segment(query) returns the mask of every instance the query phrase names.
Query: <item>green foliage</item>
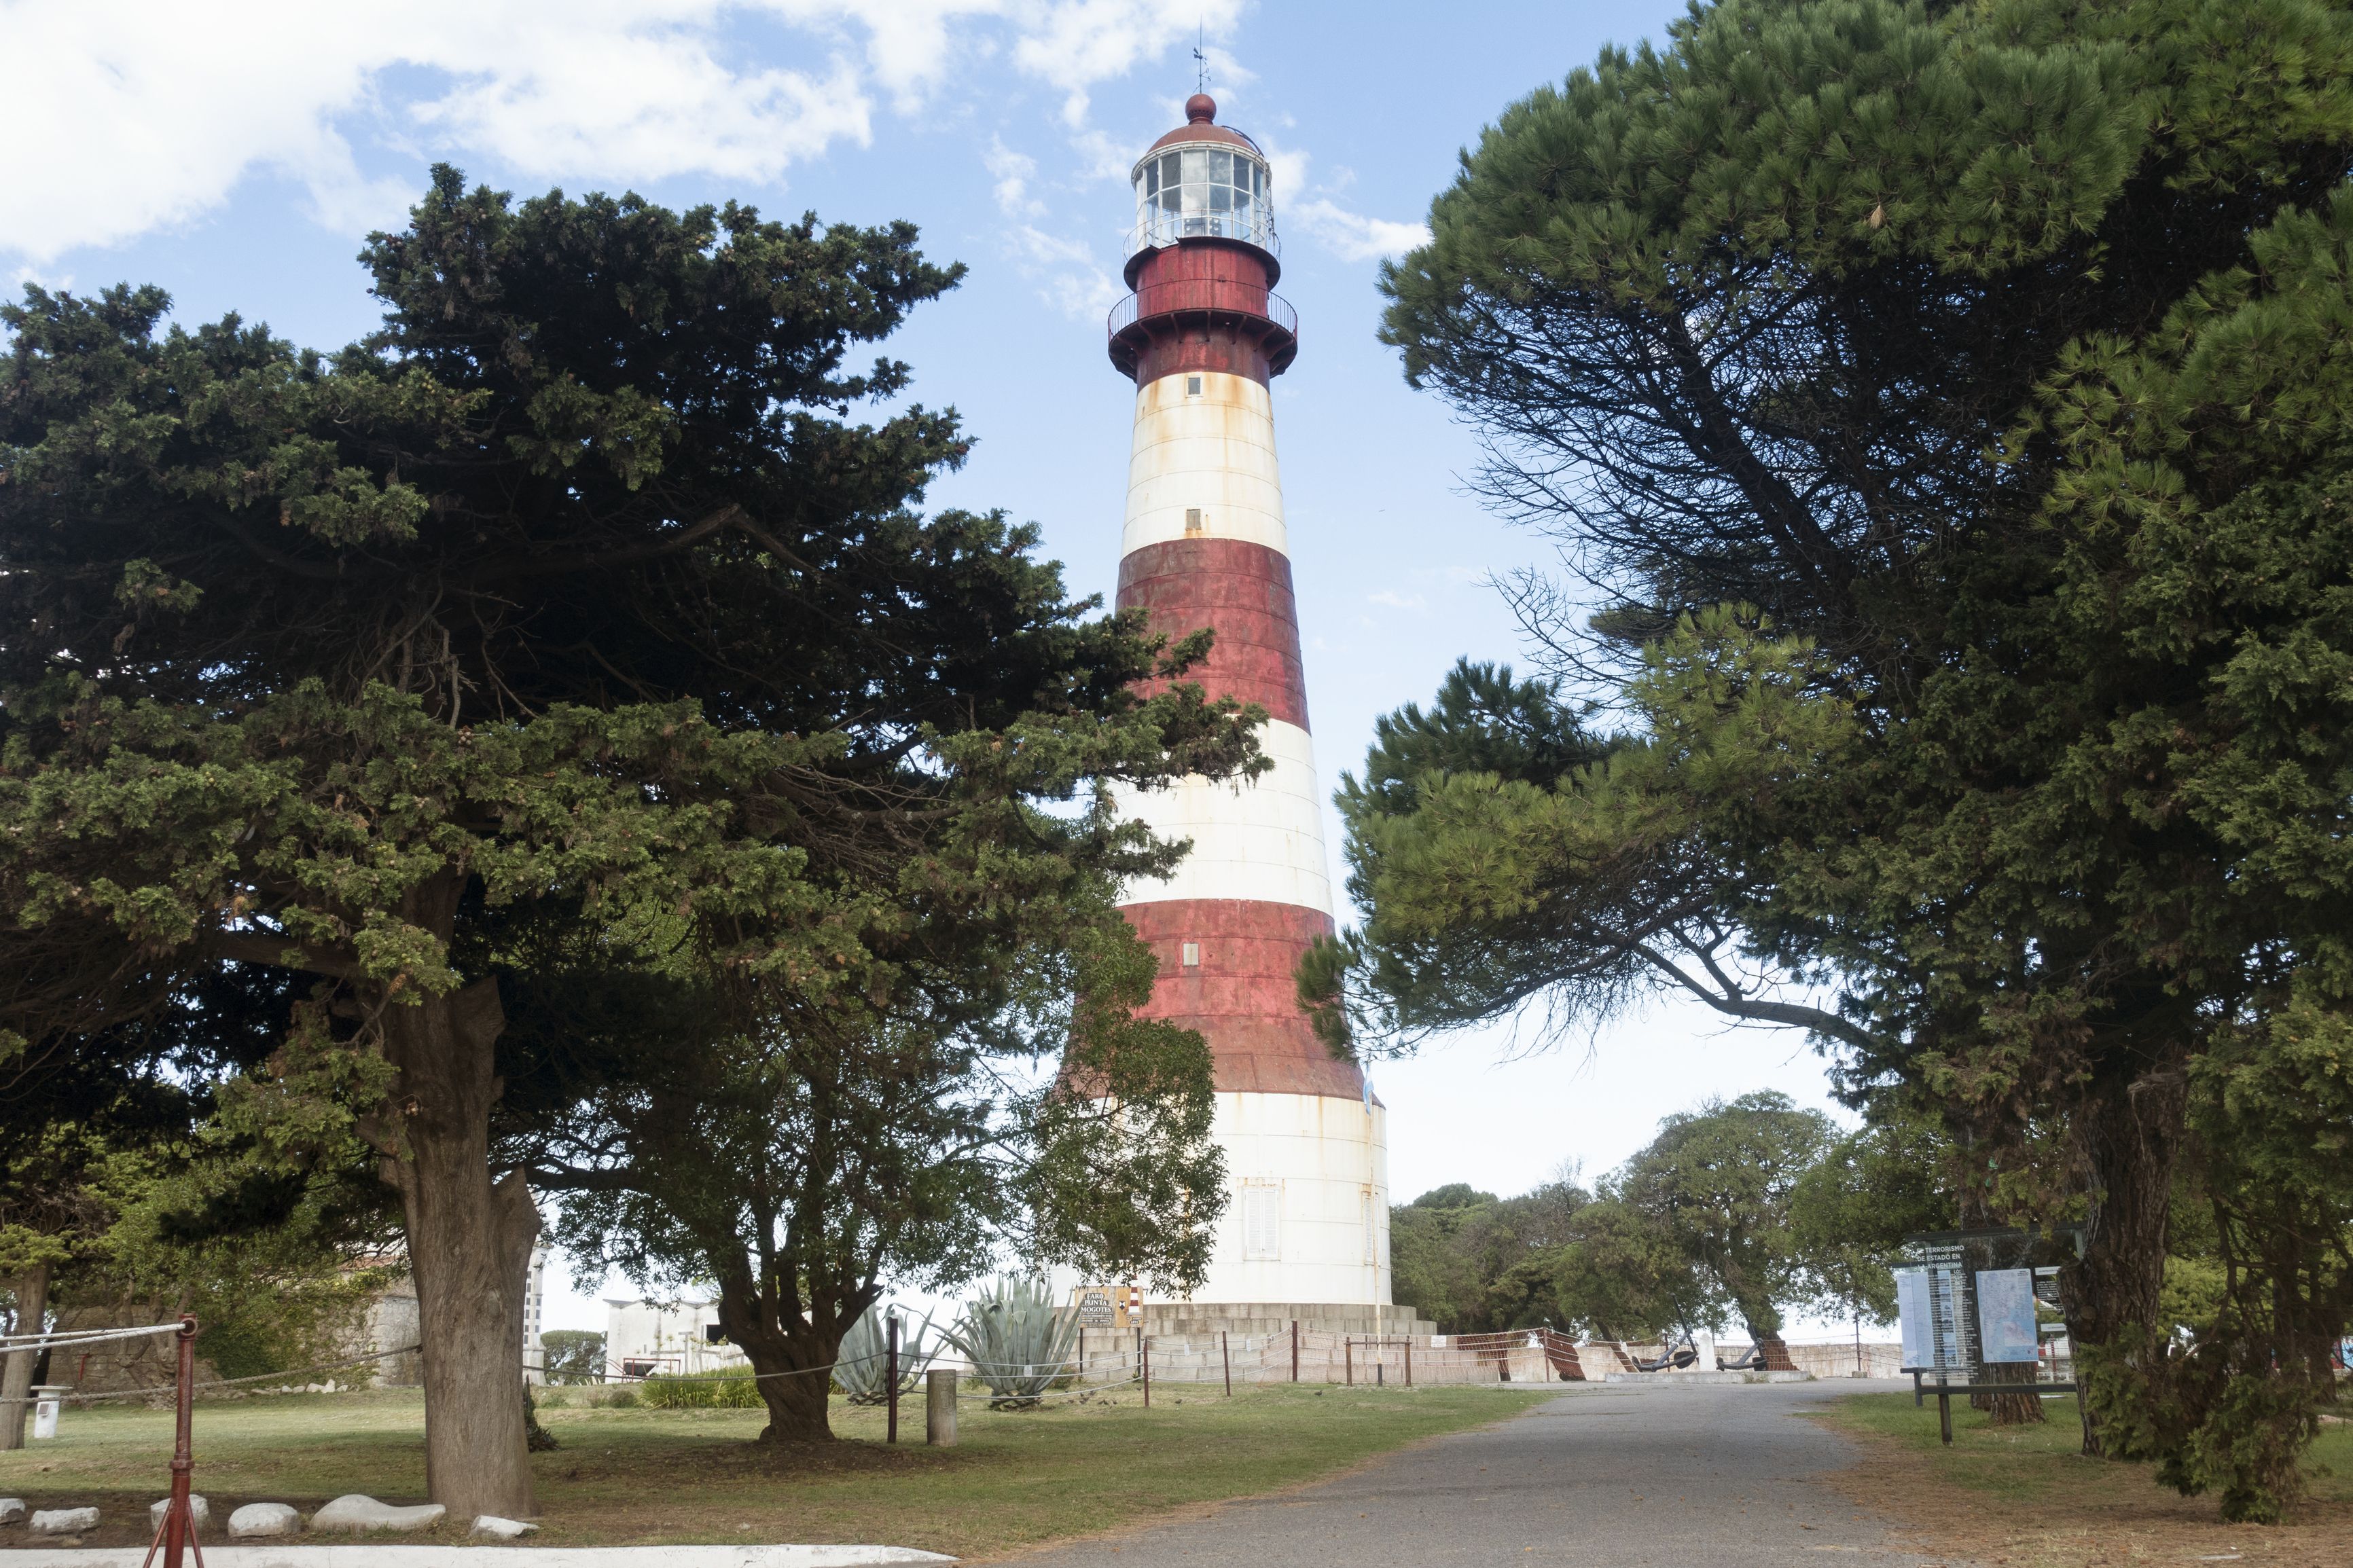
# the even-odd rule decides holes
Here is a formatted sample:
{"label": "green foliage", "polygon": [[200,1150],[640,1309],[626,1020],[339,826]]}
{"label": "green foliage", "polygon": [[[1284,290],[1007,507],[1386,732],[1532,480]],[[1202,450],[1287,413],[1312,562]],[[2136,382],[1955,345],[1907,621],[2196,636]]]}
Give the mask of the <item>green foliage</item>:
{"label": "green foliage", "polygon": [[[871,1405],[886,1401],[890,1391],[891,1349],[888,1326],[881,1308],[871,1305],[842,1337],[831,1380],[853,1404]],[[902,1393],[915,1389],[944,1346],[944,1340],[931,1337],[932,1321],[927,1312],[920,1322],[901,1312],[901,1340],[897,1349],[898,1385]]]}
{"label": "green foliage", "polygon": [[602,1383],[606,1365],[606,1336],[602,1332],[573,1330],[554,1330],[542,1332],[541,1342],[544,1361],[543,1371],[549,1384],[556,1384]]}
{"label": "green foliage", "polygon": [[1736,857],[1746,835],[1783,809],[1793,783],[1837,765],[1852,741],[1845,705],[1815,690],[1820,659],[1804,641],[1769,636],[1745,612],[1707,610],[1646,651],[1646,671],[1627,691],[1642,728],[1609,741],[1586,733],[1566,708],[1556,681],[1515,681],[1507,668],[1462,663],[1449,677],[1429,713],[1412,704],[1380,721],[1363,780],[1345,774],[1337,799],[1346,828],[1351,895],[1368,915],[1357,931],[1320,948],[1303,971],[1302,991],[1328,1042],[1358,1048],[1407,1046],[1429,1032],[1504,1016],[1537,999],[1561,1022],[1608,1016],[1657,986],[1683,988],[1736,1015],[1841,1030],[1837,1017],[1789,1004],[1752,1001],[1724,979],[1731,933],[1749,909]]}
{"label": "green foliage", "polygon": [[[1172,1194],[1203,1175],[1205,1056],[1197,1038],[1128,1017],[1149,984],[1149,959],[1100,936],[1119,879],[1166,870],[1178,851],[1111,817],[1098,786],[1256,770],[1250,714],[1185,682],[1145,700],[1140,679],[1180,675],[1205,644],[1163,648],[1136,617],[1097,617],[1002,516],[916,512],[926,484],[968,449],[954,417],[910,402],[904,364],[851,361],[958,278],[918,254],[913,229],[768,223],[745,207],[670,212],[632,196],[512,200],[440,168],[405,230],[373,237],[364,254],[384,327],[337,355],[305,353],[237,320],[165,331],[160,290],[25,294],[0,381],[0,616],[42,633],[0,645],[0,1023],[51,1082],[68,1082],[87,1041],[200,1012],[182,999],[241,982],[259,990],[218,1124],[259,1157],[314,1170],[364,1142],[404,1200],[427,1334],[446,1336],[430,1400],[463,1399],[513,1352],[440,1321],[452,1300],[518,1289],[533,1217],[520,1185],[615,1192],[613,1149],[685,1136],[650,1186],[702,1212],[647,1226],[735,1292],[733,1311],[818,1363],[869,1300],[882,1258],[959,1273],[1016,1199],[1036,1197],[1041,1251],[1078,1249],[1072,1221],[989,1160],[923,1161],[965,1130],[960,1094],[1038,1042],[1023,976],[1085,965],[1083,1036],[1134,1107],[1129,1121],[1040,1110],[1045,1142],[1147,1168],[1181,1156],[1103,1246],[1191,1269],[1199,1246]],[[797,1112],[828,1169],[792,1214],[746,1194],[756,1140]],[[437,1450],[438,1472],[523,1477],[518,1455]],[[123,1085],[166,1058],[150,1040],[104,1058]],[[902,1137],[841,1185],[875,1114]],[[777,1268],[783,1226],[841,1226]],[[1017,1111],[1000,1100],[985,1115],[999,1156]],[[807,1268],[824,1305],[776,1299]],[[436,1431],[506,1431],[506,1413]]]}
{"label": "green foliage", "polygon": [[1862,1320],[1884,1324],[1895,1317],[1895,1289],[1891,1270],[1906,1236],[1957,1228],[1957,1216],[1946,1175],[1951,1150],[1940,1129],[1928,1119],[1895,1106],[1874,1107],[1875,1120],[1831,1143],[1790,1188],[1788,1202],[1789,1245],[1802,1287],[1815,1305]]}
{"label": "green foliage", "polygon": [[1778,1091],[1760,1090],[1663,1119],[1658,1137],[1631,1159],[1612,1183],[1612,1195],[1648,1217],[1735,1307],[1755,1337],[1777,1336],[1782,1321],[1778,1303],[1796,1295],[1801,1264],[1793,1244],[1788,1212],[1793,1188],[1834,1137],[1831,1122],[1820,1111],[1799,1110]]}
{"label": "green foliage", "polygon": [[1070,1380],[1076,1369],[1072,1361],[1078,1342],[1079,1323],[1076,1312],[1057,1305],[1046,1279],[1006,1276],[968,1303],[962,1317],[944,1335],[970,1362],[977,1377],[991,1390],[991,1409],[1018,1409],[1037,1407],[1044,1394]]}
{"label": "green foliage", "polygon": [[748,1365],[694,1374],[656,1374],[644,1379],[637,1390],[637,1403],[656,1409],[760,1408],[764,1405],[753,1368]]}
{"label": "green foliage", "polygon": [[1548,1323],[1603,1339],[1636,1341],[1723,1325],[1730,1307],[1759,1338],[1778,1333],[1783,1303],[1820,1299],[1828,1283],[1869,1305],[1894,1293],[1885,1268],[1903,1235],[1930,1226],[1950,1212],[1936,1192],[1933,1142],[1918,1126],[1872,1130],[1837,1140],[1828,1119],[1767,1090],[1664,1118],[1655,1139],[1588,1193],[1565,1180],[1505,1201],[1454,1183],[1390,1211],[1395,1294],[1453,1332],[1488,1331]]}
{"label": "green foliage", "polygon": [[[1616,50],[1504,112],[1431,210],[1431,242],[1385,272],[1386,329],[1413,382],[1448,395],[1489,439],[1483,488],[1505,510],[1552,531],[1599,605],[1525,581],[1519,607],[1567,673],[1617,689],[1622,745],[1659,764],[1633,812],[1582,773],[1519,781],[1433,769],[1409,799],[1352,809],[1350,855],[1367,925],[1302,975],[1335,1040],[1403,1040],[1543,997],[1570,1022],[1660,983],[1737,1016],[1803,1026],[1829,1047],[1856,1103],[1897,1091],[1967,1135],[1968,1217],[2085,1220],[2087,1255],[2063,1279],[2072,1329],[2123,1401],[2166,1398],[2141,1339],[2158,1311],[2179,1158],[2239,1229],[2221,1247],[2272,1305],[2216,1331],[2244,1379],[2306,1360],[2315,1325],[2345,1321],[2312,1239],[2334,1235],[2309,1177],[2266,1182],[2189,1124],[2210,1115],[2209,1066],[2239,1061],[2288,1009],[2344,1005],[2347,963],[2347,168],[2353,163],[2353,17],[2318,2],[1905,5],[1888,0],[1734,0],[1693,8],[1662,49]],[[1724,700],[1694,629],[1739,664],[1787,638],[1789,728]],[[1696,752],[1662,744],[1678,712],[1723,718],[1730,734]],[[2094,1399],[2127,1449],[2156,1418]],[[2211,1405],[2250,1420],[2273,1399],[2236,1394]],[[1586,816],[1529,834],[1572,798]],[[2320,1142],[2281,1142],[2317,1171]]]}
{"label": "green foliage", "polygon": [[1423,1194],[1406,1206],[1414,1209],[1456,1209],[1493,1204],[1498,1201],[1495,1194],[1480,1191],[1464,1183],[1446,1184]]}
{"label": "green foliage", "polygon": [[1535,1325],[1556,1316],[1549,1287],[1552,1253],[1577,1233],[1578,1215],[1591,1201],[1589,1194],[1566,1176],[1508,1200],[1456,1183],[1442,1186],[1390,1211],[1389,1241],[1394,1297],[1451,1333],[1483,1332]]}
{"label": "green foliage", "polygon": [[1604,1196],[1579,1213],[1577,1236],[1552,1261],[1554,1305],[1563,1322],[1595,1338],[1625,1341],[1651,1340],[1723,1324],[1725,1300],[1720,1283],[1704,1274],[1659,1215],[1610,1194],[1611,1184],[1603,1184]]}

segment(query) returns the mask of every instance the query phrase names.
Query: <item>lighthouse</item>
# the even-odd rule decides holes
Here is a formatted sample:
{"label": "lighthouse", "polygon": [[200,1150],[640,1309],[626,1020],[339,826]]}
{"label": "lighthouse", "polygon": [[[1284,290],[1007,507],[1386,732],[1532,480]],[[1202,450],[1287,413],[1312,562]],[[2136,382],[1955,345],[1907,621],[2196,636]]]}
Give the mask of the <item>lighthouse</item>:
{"label": "lighthouse", "polygon": [[1186,781],[1166,790],[1124,793],[1122,810],[1192,849],[1170,878],[1129,885],[1123,911],[1160,960],[1150,1015],[1201,1031],[1215,1059],[1216,1137],[1225,1154],[1229,1185],[1207,1280],[1187,1300],[1152,1310],[1155,1331],[1271,1328],[1287,1320],[1361,1332],[1408,1327],[1411,1311],[1390,1307],[1385,1110],[1355,1064],[1330,1056],[1298,1004],[1293,972],[1304,951],[1335,929],[1270,390],[1299,352],[1296,315],[1272,289],[1281,276],[1268,158],[1250,137],[1217,122],[1214,100],[1199,93],[1187,102],[1187,124],[1158,138],[1133,167],[1135,219],[1124,271],[1130,292],[1108,319],[1110,361],[1134,384],[1134,411],[1117,605],[1142,610],[1171,640],[1209,627],[1213,651],[1184,679],[1266,710],[1261,743],[1272,769],[1250,782]]}

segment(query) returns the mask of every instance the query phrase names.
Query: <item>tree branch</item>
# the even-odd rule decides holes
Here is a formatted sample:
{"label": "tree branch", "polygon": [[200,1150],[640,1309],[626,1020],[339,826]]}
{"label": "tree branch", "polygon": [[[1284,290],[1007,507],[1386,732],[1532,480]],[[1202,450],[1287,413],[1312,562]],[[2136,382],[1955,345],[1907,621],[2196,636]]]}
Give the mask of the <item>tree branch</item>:
{"label": "tree branch", "polygon": [[1795,1026],[1831,1037],[1862,1050],[1878,1051],[1883,1043],[1836,1014],[1803,1005],[1752,999],[1742,995],[1736,987],[1728,987],[1730,994],[1712,989],[1645,944],[1634,944],[1632,951],[1679,985],[1720,1013],[1745,1020]]}
{"label": "tree branch", "polygon": [[[198,936],[196,949],[206,957],[269,965],[322,973],[341,978],[354,977],[359,972],[356,955],[343,951],[301,942],[297,939],[263,933],[213,931]],[[299,952],[299,962],[288,955]]]}

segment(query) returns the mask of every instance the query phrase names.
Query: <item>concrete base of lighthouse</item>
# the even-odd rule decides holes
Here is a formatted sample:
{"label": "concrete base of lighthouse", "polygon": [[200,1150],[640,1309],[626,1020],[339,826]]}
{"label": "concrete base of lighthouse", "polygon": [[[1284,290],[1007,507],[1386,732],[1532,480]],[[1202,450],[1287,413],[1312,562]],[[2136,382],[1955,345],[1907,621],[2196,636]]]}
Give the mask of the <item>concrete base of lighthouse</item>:
{"label": "concrete base of lighthouse", "polygon": [[1303,1331],[1356,1335],[1429,1334],[1435,1329],[1410,1308],[1390,1304],[1390,1264],[1387,1244],[1386,1109],[1376,1098],[1221,1090],[1217,1096],[1215,1136],[1228,1158],[1228,1205],[1218,1224],[1212,1263],[1204,1283],[1185,1300],[1147,1304],[1144,1325],[1151,1335],[1266,1337],[1287,1334],[1295,1321]]}
{"label": "concrete base of lighthouse", "polygon": [[1387,1249],[1386,1108],[1370,1097],[1345,1100],[1328,1095],[1220,1090],[1217,1095],[1214,1136],[1226,1155],[1228,1203],[1217,1225],[1210,1270],[1189,1300],[1196,1304],[1334,1302],[1384,1304],[1390,1300],[1390,1262]]}

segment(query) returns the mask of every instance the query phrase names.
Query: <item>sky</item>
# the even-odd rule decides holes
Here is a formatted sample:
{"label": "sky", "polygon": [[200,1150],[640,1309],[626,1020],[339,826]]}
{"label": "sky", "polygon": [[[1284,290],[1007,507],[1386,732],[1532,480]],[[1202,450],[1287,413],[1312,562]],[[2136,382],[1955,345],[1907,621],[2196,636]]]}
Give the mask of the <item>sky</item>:
{"label": "sky", "polygon": [[[913,365],[918,399],[957,408],[978,443],[967,466],[936,483],[928,500],[1032,520],[1075,588],[1108,596],[1115,583],[1133,391],[1105,359],[1103,315],[1117,297],[1133,159],[1182,118],[1201,44],[1220,120],[1251,133],[1272,155],[1284,294],[1301,315],[1301,357],[1272,388],[1315,744],[1326,784],[1361,762],[1377,715],[1428,695],[1459,656],[1511,660],[1524,652],[1492,577],[1550,559],[1545,541],[1491,518],[1465,489],[1478,445],[1438,398],[1411,389],[1377,336],[1379,261],[1412,247],[1462,150],[1512,101],[1615,46],[1659,39],[1681,0],[1420,5],[1129,0],[0,0],[0,142],[22,150],[0,195],[0,283],[93,290],[120,280],[164,285],[187,323],[237,311],[300,343],[328,349],[364,334],[376,319],[354,254],[370,229],[398,226],[437,161],[515,194],[630,190],[671,206],[738,199],[776,216],[918,224],[928,253],[969,267],[960,289],[919,311],[888,351]],[[1389,1112],[1390,1188],[1398,1202],[1453,1180],[1510,1194],[1576,1165],[1589,1180],[1637,1150],[1664,1114],[1767,1086],[1833,1112],[1820,1061],[1793,1032],[1729,1028],[1695,1004],[1662,1005],[1548,1049],[1507,1028],[1461,1036],[1372,1073]],[[600,1288],[560,1284],[552,1269],[547,1326],[603,1328]]]}

